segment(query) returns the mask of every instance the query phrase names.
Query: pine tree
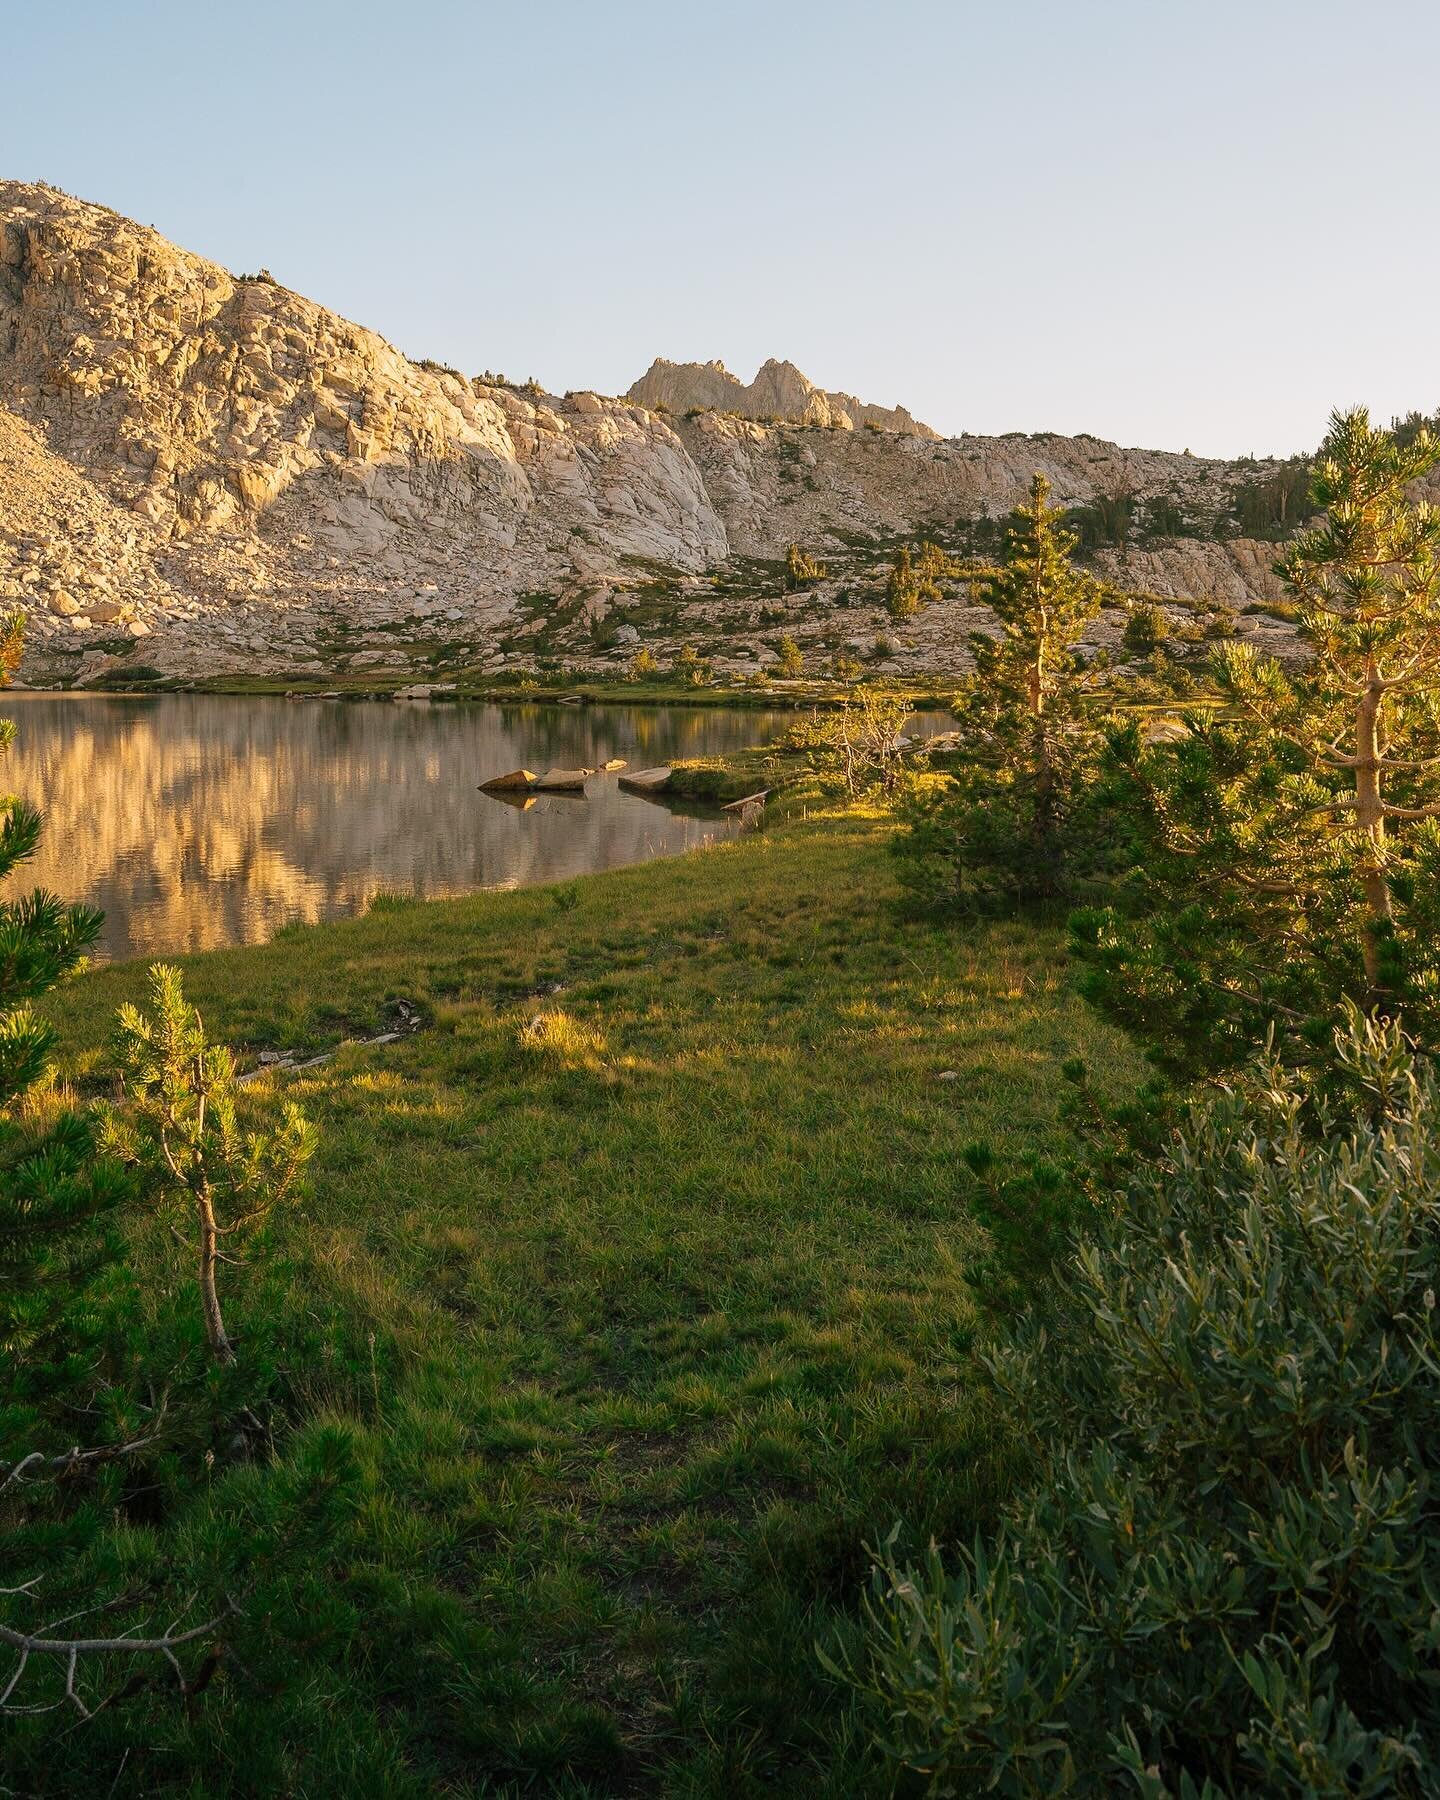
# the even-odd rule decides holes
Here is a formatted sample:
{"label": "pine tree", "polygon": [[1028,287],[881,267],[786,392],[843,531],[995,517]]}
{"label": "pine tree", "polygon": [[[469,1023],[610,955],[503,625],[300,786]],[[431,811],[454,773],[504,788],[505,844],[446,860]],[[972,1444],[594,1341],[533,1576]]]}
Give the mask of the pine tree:
{"label": "pine tree", "polygon": [[229,1048],[207,1042],[199,1012],[185,1001],[178,969],[158,964],[150,972],[151,1017],[129,1003],[119,1010],[117,1039],[128,1104],[108,1114],[103,1140],[119,1159],[138,1172],[155,1203],[182,1213],[195,1233],[194,1250],[207,1340],[213,1360],[226,1366],[236,1359],[223,1319],[216,1275],[221,1260],[236,1260],[226,1247],[258,1232],[271,1212],[296,1196],[302,1175],[317,1145],[314,1130],[293,1102],[286,1104],[273,1134],[242,1130],[236,1110],[237,1075]]}
{"label": "pine tree", "polygon": [[778,647],[777,673],[781,679],[792,680],[802,678],[804,671],[804,656],[794,638],[787,635],[781,638]]}
{"label": "pine tree", "polygon": [[1170,622],[1168,616],[1161,607],[1152,602],[1141,600],[1131,606],[1122,635],[1122,648],[1131,656],[1143,659],[1154,657],[1170,634]]}
{"label": "pine tree", "polygon": [[921,607],[919,582],[914,570],[912,554],[908,546],[902,546],[895,556],[887,581],[887,611],[892,619],[902,622],[915,616]]}
{"label": "pine tree", "polygon": [[1341,1003],[1400,1020],[1421,1043],[1440,1047],[1440,518],[1411,496],[1412,484],[1440,463],[1440,441],[1421,428],[1403,444],[1358,410],[1334,415],[1315,467],[1311,500],[1326,514],[1275,566],[1302,609],[1298,626],[1312,659],[1295,674],[1241,644],[1223,648],[1216,671],[1229,707],[1220,719],[1193,716],[1180,743],[1147,747],[1133,728],[1115,734],[1110,793],[1135,829],[1132,905],[1078,916],[1075,945],[1089,964],[1086,991],[1103,1009],[1138,1032],[1162,1068],[1179,1077],[1234,1065],[1274,1032],[1293,1058],[1321,1055]]}
{"label": "pine tree", "polygon": [[1074,648],[1100,609],[1104,588],[1070,561],[1077,539],[1061,525],[1062,512],[1048,503],[1049,483],[1036,473],[1029,504],[1018,509],[1010,526],[1003,565],[976,589],[1000,622],[999,635],[974,634],[970,640],[976,671],[957,702],[968,767],[938,796],[920,796],[910,808],[910,833],[897,844],[909,863],[912,882],[933,898],[963,900],[1003,894],[1024,901],[1063,895],[1084,859],[1075,800],[1096,741],[1085,698],[1092,682]]}
{"label": "pine tree", "polygon": [[[99,935],[103,915],[86,906],[69,906],[38,889],[28,896],[0,901],[0,1477],[20,1459],[64,1447],[46,1441],[51,1432],[75,1443],[76,1419],[90,1398],[101,1328],[93,1300],[95,1281],[115,1258],[105,1218],[128,1190],[121,1170],[96,1156],[90,1125],[80,1114],[44,1103],[56,1034],[29,1006],[73,970]],[[13,795],[0,800],[0,879],[7,878],[35,854],[43,828],[39,811]],[[7,685],[23,647],[23,616],[0,624],[0,685]],[[15,740],[14,721],[0,721],[0,754]]]}
{"label": "pine tree", "polygon": [[796,591],[824,580],[827,575],[827,567],[801,549],[798,544],[793,542],[787,546],[785,584],[787,591]]}
{"label": "pine tree", "polygon": [[886,609],[894,620],[903,621],[915,616],[923,605],[937,602],[943,598],[942,582],[965,572],[951,560],[939,546],[927,540],[922,543],[918,559],[907,546],[902,546],[895,555],[887,581]]}

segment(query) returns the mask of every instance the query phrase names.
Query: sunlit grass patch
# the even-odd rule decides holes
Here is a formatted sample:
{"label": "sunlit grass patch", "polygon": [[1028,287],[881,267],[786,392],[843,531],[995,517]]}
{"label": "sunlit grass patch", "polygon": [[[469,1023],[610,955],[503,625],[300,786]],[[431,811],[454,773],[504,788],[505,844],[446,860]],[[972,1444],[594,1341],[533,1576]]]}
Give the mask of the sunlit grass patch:
{"label": "sunlit grass patch", "polygon": [[519,1048],[527,1055],[548,1063],[569,1067],[591,1064],[604,1054],[607,1043],[600,1032],[576,1019],[562,1009],[554,1008],[535,1014],[518,1028]]}

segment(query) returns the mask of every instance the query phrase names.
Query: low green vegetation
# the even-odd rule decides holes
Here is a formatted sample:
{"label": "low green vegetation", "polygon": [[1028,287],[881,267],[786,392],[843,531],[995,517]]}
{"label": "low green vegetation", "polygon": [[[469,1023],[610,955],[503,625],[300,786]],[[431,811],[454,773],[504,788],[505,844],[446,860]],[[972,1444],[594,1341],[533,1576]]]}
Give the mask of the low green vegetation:
{"label": "low green vegetation", "polygon": [[[812,1645],[855,1645],[853,1601],[874,1543],[903,1511],[918,1533],[966,1531],[997,1504],[1018,1454],[966,1400],[976,1312],[966,1270],[992,1243],[970,1209],[977,1185],[953,1146],[983,1140],[1006,1164],[1060,1143],[1058,1066],[1079,1053],[1122,1084],[1134,1069],[1128,1050],[1068,993],[1058,934],[1001,922],[972,937],[894,911],[885,816],[803,803],[812,814],[692,857],[546,889],[380,911],[350,924],[283,932],[269,947],[185,959],[185,990],[212,1036],[242,1048],[318,1051],[383,1024],[403,998],[426,1020],[415,1035],[244,1089],[253,1110],[296,1100],[319,1133],[306,1206],[272,1215],[264,1257],[224,1275],[238,1356],[269,1371],[266,1391],[245,1390],[266,1446],[239,1453],[225,1429],[194,1449],[190,1475],[95,1540],[112,1546],[114,1591],[159,1582],[178,1613],[188,1591],[235,1602],[234,1653],[188,1710],[157,1682],[80,1729],[51,1717],[6,1721],[13,1776],[62,1790],[125,1770],[118,1791],[487,1792],[860,1793],[886,1779],[841,1687],[818,1674]],[[49,1005],[78,1091],[109,1091],[111,1019],[147,991],[139,966],[102,968],[63,988]],[[167,1340],[175,1307],[195,1316],[193,1274],[163,1221],[138,1214],[126,1226],[142,1327]],[[330,1535],[319,1545],[295,1498],[325,1457]],[[236,1573],[226,1553],[276,1535],[270,1562],[255,1578]],[[92,1697],[125,1678],[105,1665],[85,1676]],[[35,1698],[54,1698],[56,1672],[40,1670]],[[72,1588],[51,1569],[55,1614]]]}
{"label": "low green vegetation", "polygon": [[1331,1046],[1362,1109],[1312,1116],[1295,1074],[1273,1059],[1192,1115],[1159,1167],[1136,1174],[1119,1209],[990,1362],[997,1410],[1035,1454],[1035,1476],[990,1542],[911,1569],[891,1549],[872,1586],[873,1659],[858,1677],[883,1709],[886,1741],[940,1793],[1020,1796],[1111,1792],[1270,1795],[1434,1794],[1440,1709],[1433,1680],[1434,1592],[1440,1549],[1433,1508],[1440,1453],[1435,1291],[1440,1284],[1440,1081],[1394,1026],[1371,1026],[1352,1013]]}

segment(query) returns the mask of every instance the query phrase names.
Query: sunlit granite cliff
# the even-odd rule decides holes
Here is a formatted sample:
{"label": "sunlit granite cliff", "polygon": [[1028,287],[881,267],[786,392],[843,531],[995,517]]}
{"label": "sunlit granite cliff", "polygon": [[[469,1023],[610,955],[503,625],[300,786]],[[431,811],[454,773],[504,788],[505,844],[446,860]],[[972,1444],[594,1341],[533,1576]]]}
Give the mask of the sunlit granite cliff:
{"label": "sunlit granite cliff", "polygon": [[[402,682],[529,666],[544,656],[584,668],[618,668],[643,641],[662,659],[694,640],[733,672],[763,665],[777,605],[808,648],[872,643],[883,630],[883,564],[895,540],[1003,516],[1042,468],[1063,504],[1124,503],[1147,527],[1096,551],[1096,565],[1119,584],[1169,598],[1238,605],[1274,597],[1273,544],[1246,537],[1233,515],[1236,492],[1284,472],[1281,464],[1221,462],[1055,435],[941,439],[906,412],[816,388],[791,364],[770,362],[746,385],[716,364],[655,364],[623,400],[577,391],[562,396],[420,362],[262,273],[237,276],[117,214],[43,186],[0,182],[0,601],[25,608],[31,621],[26,679],[39,683],[271,673],[310,681],[340,672]],[[973,608],[946,608],[888,646],[895,668],[962,669]],[[826,560],[830,582],[786,601],[774,565],[793,541]]]}

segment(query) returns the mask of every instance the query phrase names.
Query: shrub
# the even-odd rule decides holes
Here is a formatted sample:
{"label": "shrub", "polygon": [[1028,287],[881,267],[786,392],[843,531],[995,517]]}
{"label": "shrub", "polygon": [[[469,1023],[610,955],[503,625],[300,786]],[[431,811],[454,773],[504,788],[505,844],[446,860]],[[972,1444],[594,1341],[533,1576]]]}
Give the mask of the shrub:
{"label": "shrub", "polygon": [[638,681],[654,677],[658,672],[659,666],[657,660],[649,649],[642,647],[631,659],[628,666],[628,672],[630,679]]}
{"label": "shrub", "polygon": [[786,578],[785,583],[787,591],[796,591],[824,580],[827,574],[826,566],[804,552],[798,544],[792,543],[787,547],[786,560]]}
{"label": "shrub", "polygon": [[714,680],[713,666],[710,661],[701,657],[692,645],[685,644],[677,655],[677,666],[689,685],[698,687],[710,685]]}
{"label": "shrub", "polygon": [[804,657],[793,637],[787,635],[781,638],[778,647],[778,659],[775,671],[781,679],[797,679],[804,675]]}
{"label": "shrub", "polygon": [[1170,621],[1163,608],[1151,602],[1141,601],[1131,607],[1122,635],[1122,645],[1128,655],[1138,658],[1153,657],[1170,634]]}
{"label": "shrub", "polygon": [[887,1547],[869,1603],[872,1664],[858,1680],[883,1707],[892,1753],[940,1794],[1343,1795],[1427,1795],[1440,1789],[1440,1690],[1433,1678],[1440,1560],[1437,1293],[1440,1288],[1440,1078],[1392,1025],[1370,1025],[1353,1011],[1334,1042],[1354,1109],[1331,1112],[1274,1060],[1194,1114],[1092,1240],[1081,1245],[1052,1302],[989,1361],[1000,1397],[1037,1457],[1039,1480],[993,1541],[906,1569]]}
{"label": "shrub", "polygon": [[903,750],[901,732],[909,711],[908,702],[861,688],[846,696],[840,707],[824,713],[816,712],[790,729],[785,740],[789,748],[809,751],[819,771],[837,777],[852,799],[877,786],[888,794],[894,790]]}
{"label": "shrub", "polygon": [[1238,616],[1234,608],[1223,604],[1215,604],[1206,615],[1203,629],[1206,637],[1214,640],[1223,641],[1232,638],[1235,634]]}

